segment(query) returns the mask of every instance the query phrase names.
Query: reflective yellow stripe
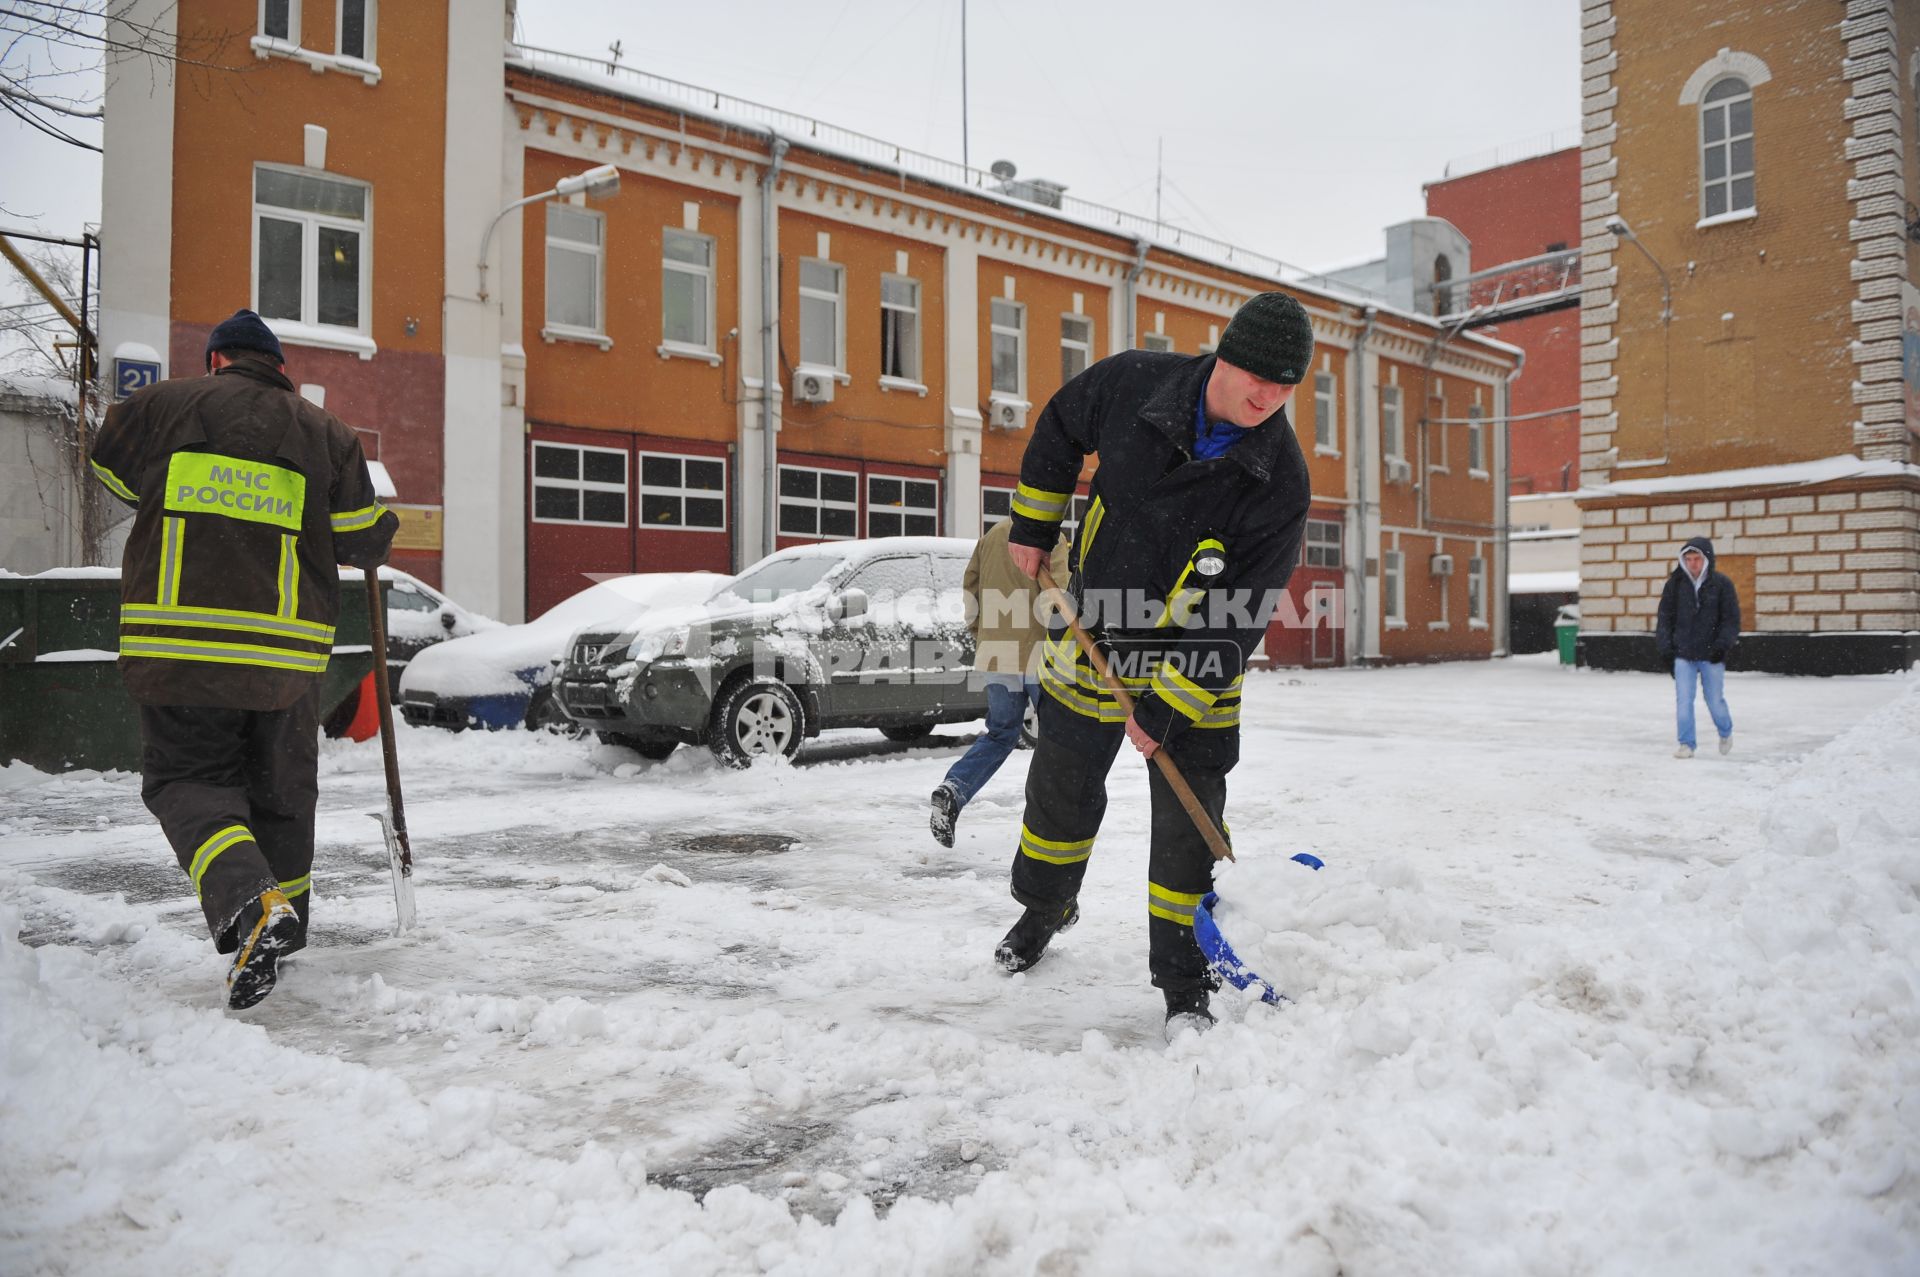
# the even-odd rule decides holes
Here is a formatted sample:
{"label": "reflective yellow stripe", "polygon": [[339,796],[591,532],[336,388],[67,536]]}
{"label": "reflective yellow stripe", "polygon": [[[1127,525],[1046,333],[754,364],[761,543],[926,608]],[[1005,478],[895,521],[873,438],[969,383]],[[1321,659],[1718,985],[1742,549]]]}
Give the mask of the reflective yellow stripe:
{"label": "reflective yellow stripe", "polygon": [[1156,626],[1185,625],[1195,607],[1204,596],[1204,588],[1196,588],[1190,591],[1183,589],[1194,569],[1194,563],[1206,550],[1213,549],[1224,555],[1225,548],[1222,542],[1212,538],[1200,540],[1182,571],[1167,599],[1167,606]]}
{"label": "reflective yellow stripe", "polygon": [[1197,729],[1210,729],[1237,728],[1240,720],[1240,701],[1237,696],[1230,700],[1223,695],[1193,727]]}
{"label": "reflective yellow stripe", "polygon": [[332,513],[330,517],[332,531],[339,533],[358,531],[373,526],[386,511],[384,506],[377,502],[373,505],[358,510]]}
{"label": "reflective yellow stripe", "polygon": [[311,888],[311,873],[294,880],[279,883],[279,889],[290,900],[304,894]]}
{"label": "reflective yellow stripe", "polygon": [[1080,563],[1084,566],[1089,562],[1094,543],[1105,517],[1106,510],[1102,498],[1096,497],[1085,518],[1080,551]]}
{"label": "reflective yellow stripe", "polygon": [[1064,518],[1072,492],[1053,492],[1036,488],[1022,482],[1017,487],[1011,506],[1013,513],[1042,522],[1059,522]]}
{"label": "reflective yellow stripe", "polygon": [[1170,662],[1163,662],[1158,667],[1152,683],[1153,692],[1190,720],[1196,722],[1202,719],[1215,702],[1217,695],[1204,689],[1187,677]]}
{"label": "reflective yellow stripe", "polygon": [[1084,696],[1072,687],[1063,684],[1043,670],[1041,682],[1044,691],[1067,708],[1083,716],[1095,719],[1100,722],[1117,724],[1125,721],[1126,713],[1111,696],[1104,701]]}
{"label": "reflective yellow stripe", "polygon": [[90,464],[100,481],[115,494],[128,501],[138,503],[139,497],[109,469],[97,461],[90,458]]}
{"label": "reflective yellow stripe", "polygon": [[234,845],[254,840],[250,831],[245,825],[235,825],[221,829],[211,836],[197,848],[189,864],[188,871],[197,897],[201,892],[201,884],[203,876],[214,859]]}
{"label": "reflective yellow stripe", "polygon": [[245,664],[312,674],[324,674],[329,658],[329,653],[302,653],[256,645],[122,635],[120,643],[120,656],[154,659],[175,659],[227,664]]}
{"label": "reflective yellow stripe", "polygon": [[163,625],[226,629],[288,638],[306,642],[331,644],[336,633],[333,627],[294,618],[290,619],[258,613],[186,606],[170,607],[148,604],[124,604],[121,610],[122,625],[147,626]]}
{"label": "reflective yellow stripe", "polygon": [[162,607],[178,604],[185,519],[167,515],[163,520],[163,529],[157,601]]}
{"label": "reflective yellow stripe", "polygon": [[281,538],[281,557],[279,575],[279,599],[277,616],[282,619],[292,619],[297,615],[299,568],[297,548],[298,544],[298,534],[283,534]]}
{"label": "reflective yellow stripe", "polygon": [[1062,865],[1082,862],[1089,858],[1095,838],[1067,841],[1046,839],[1036,836],[1023,823],[1019,847],[1020,853],[1030,858],[1051,864]]}
{"label": "reflective yellow stripe", "polygon": [[1149,881],[1148,888],[1149,914],[1190,928],[1194,922],[1195,910],[1206,893],[1186,893],[1173,891]]}

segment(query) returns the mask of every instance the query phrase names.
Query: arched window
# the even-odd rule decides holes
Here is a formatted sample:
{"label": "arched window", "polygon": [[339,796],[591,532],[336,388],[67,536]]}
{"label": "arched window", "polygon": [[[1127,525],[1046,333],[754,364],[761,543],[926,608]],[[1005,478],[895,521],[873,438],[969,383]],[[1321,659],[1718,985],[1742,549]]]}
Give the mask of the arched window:
{"label": "arched window", "polygon": [[1711,218],[1755,208],[1753,101],[1748,81],[1731,75],[1715,82],[1701,97],[1701,181],[1703,218]]}

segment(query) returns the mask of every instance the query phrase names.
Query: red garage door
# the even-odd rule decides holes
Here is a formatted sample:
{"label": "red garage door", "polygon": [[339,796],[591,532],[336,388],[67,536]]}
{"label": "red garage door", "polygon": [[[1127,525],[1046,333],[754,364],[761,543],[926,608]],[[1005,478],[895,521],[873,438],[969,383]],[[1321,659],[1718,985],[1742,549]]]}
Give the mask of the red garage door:
{"label": "red garage door", "polygon": [[1344,660],[1343,525],[1336,511],[1315,512],[1309,519],[1300,564],[1289,581],[1288,601],[1280,608],[1268,627],[1265,648],[1269,661],[1278,666],[1338,665]]}

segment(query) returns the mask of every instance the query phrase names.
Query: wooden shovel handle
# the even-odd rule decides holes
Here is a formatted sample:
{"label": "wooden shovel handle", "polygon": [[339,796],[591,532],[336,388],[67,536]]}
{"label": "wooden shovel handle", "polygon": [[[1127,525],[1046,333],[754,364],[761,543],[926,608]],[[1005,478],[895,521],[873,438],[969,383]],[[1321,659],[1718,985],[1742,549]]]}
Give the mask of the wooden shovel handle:
{"label": "wooden shovel handle", "polygon": [[403,804],[392,713],[383,597],[381,593],[378,567],[365,569],[368,592],[369,625],[374,664],[373,674],[390,814],[395,836],[401,854],[403,875],[410,876],[412,871],[410,844]]}
{"label": "wooden shovel handle", "polygon": [[[1134,711],[1134,700],[1116,676],[1094,640],[1081,625],[1069,601],[1054,581],[1049,566],[1043,562],[1036,577],[1050,605],[1060,612],[1082,651],[1130,718]],[[1153,753],[1151,761],[1156,764],[1217,860],[1234,860],[1232,849],[1183,776],[1167,749],[1163,745]]]}

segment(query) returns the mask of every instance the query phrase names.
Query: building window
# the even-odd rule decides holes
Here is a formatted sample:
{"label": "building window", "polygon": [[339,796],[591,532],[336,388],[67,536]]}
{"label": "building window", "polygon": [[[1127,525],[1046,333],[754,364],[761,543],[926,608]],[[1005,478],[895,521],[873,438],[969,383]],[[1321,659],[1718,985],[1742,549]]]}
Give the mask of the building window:
{"label": "building window", "polygon": [[920,382],[919,281],[904,277],[885,275],[881,283],[881,376],[914,383]]}
{"label": "building window", "polygon": [[640,480],[640,526],[651,528],[677,528],[708,531],[726,530],[726,482],[725,461],[719,458],[643,452],[639,454]]}
{"label": "building window", "polygon": [[803,365],[844,371],[844,352],[843,301],[844,268],[834,263],[813,259],[803,259],[800,264],[799,289],[800,361]]}
{"label": "building window", "polygon": [[1487,460],[1484,410],[1478,406],[1473,406],[1468,409],[1469,421],[1468,425],[1469,471],[1475,474],[1484,474],[1487,470]]}
{"label": "building window", "polygon": [[1062,316],[1061,329],[1061,355],[1063,384],[1086,370],[1092,360],[1093,320],[1089,317],[1077,315]]}
{"label": "building window", "polygon": [[300,0],[261,0],[259,15],[261,36],[297,45],[300,41]]}
{"label": "building window", "polygon": [[1701,119],[1702,172],[1702,216],[1709,218],[1755,208],[1753,104],[1751,90],[1746,80],[1729,76],[1716,82],[1702,96]]}
{"label": "building window", "polygon": [[627,454],[625,450],[538,442],[534,444],[533,473],[534,517],[535,522],[578,523],[624,527],[627,523]]}
{"label": "building window", "polygon": [[663,233],[662,284],[663,340],[666,345],[711,352],[714,345],[712,317],[714,242],[709,236],[667,228]]}
{"label": "building window", "polygon": [[1385,620],[1391,623],[1405,623],[1403,555],[1399,550],[1385,552],[1382,557],[1383,584],[1382,595]]}
{"label": "building window", "polygon": [[870,474],[867,479],[867,536],[871,538],[905,535],[938,535],[938,485],[936,481]]}
{"label": "building window", "polygon": [[599,335],[603,333],[603,255],[604,220],[600,213],[552,202],[546,206],[546,327],[561,331]]}
{"label": "building window", "polygon": [[1303,565],[1312,567],[1339,568],[1342,564],[1343,527],[1340,522],[1331,520],[1308,519],[1303,547]]}
{"label": "building window", "polygon": [[1469,560],[1468,585],[1469,622],[1484,622],[1486,618],[1485,601],[1485,560],[1479,556]]}
{"label": "building window", "polygon": [[1011,516],[1011,504],[1015,489],[1002,487],[981,487],[981,515],[980,534],[985,535],[994,525]]}
{"label": "building window", "polygon": [[1173,339],[1168,335],[1160,333],[1148,333],[1143,336],[1142,343],[1143,349],[1154,352],[1169,353],[1174,351]]}
{"label": "building window", "polygon": [[338,0],[338,16],[335,48],[338,56],[371,63],[376,60],[374,43],[376,0]]}
{"label": "building window", "polygon": [[1398,386],[1384,386],[1380,392],[1381,432],[1383,452],[1386,457],[1404,461],[1404,454],[1401,425],[1401,392]]}
{"label": "building window", "polygon": [[307,173],[258,166],[255,171],[254,202],[256,271],[254,309],[265,318],[363,331],[364,301],[369,285],[366,240],[370,191],[365,185]]}
{"label": "building window", "polygon": [[1315,374],[1314,387],[1314,426],[1316,447],[1337,452],[1337,412],[1336,379],[1332,373],[1323,371]]}
{"label": "building window", "polygon": [[826,539],[848,539],[858,535],[858,481],[855,472],[782,465],[779,472],[779,531],[786,535]]}
{"label": "building window", "polygon": [[1025,306],[1013,301],[995,298],[990,304],[991,388],[993,393],[1025,399]]}

